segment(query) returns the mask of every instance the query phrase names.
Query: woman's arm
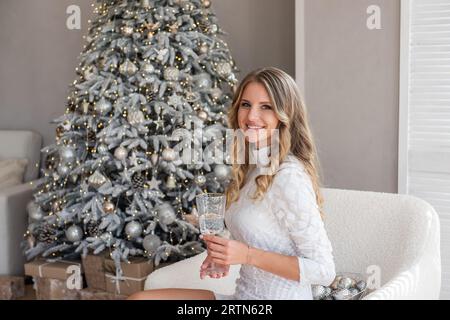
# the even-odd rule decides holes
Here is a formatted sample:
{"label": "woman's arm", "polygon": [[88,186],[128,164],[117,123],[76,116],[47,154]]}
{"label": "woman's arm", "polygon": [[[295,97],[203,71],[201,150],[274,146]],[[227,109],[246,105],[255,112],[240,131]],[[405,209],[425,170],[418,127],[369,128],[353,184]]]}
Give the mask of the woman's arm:
{"label": "woman's arm", "polygon": [[256,267],[265,271],[275,274],[279,276],[287,279],[296,281],[300,281],[300,272],[299,268],[298,259],[296,256],[288,256],[277,253],[266,251],[260,249],[249,247],[249,253],[248,264]]}
{"label": "woman's arm", "polygon": [[241,242],[227,239],[211,235],[202,235],[201,238],[207,242],[208,250],[209,254],[216,263],[229,265],[240,264],[245,264],[254,266],[268,272],[272,273],[290,280],[299,281],[300,273],[298,263],[298,258],[295,256],[288,256],[251,247]]}

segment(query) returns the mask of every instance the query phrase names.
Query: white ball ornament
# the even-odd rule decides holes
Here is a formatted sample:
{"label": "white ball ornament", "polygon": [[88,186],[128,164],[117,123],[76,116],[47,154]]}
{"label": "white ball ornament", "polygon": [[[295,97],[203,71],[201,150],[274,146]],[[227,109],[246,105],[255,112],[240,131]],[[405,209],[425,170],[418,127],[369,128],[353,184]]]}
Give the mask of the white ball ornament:
{"label": "white ball ornament", "polygon": [[143,228],[142,230],[142,226],[139,222],[135,221],[130,221],[132,222],[127,223],[125,227],[125,232],[129,238],[133,239],[138,237],[141,235]]}
{"label": "white ball ornament", "polygon": [[77,242],[81,240],[83,236],[83,232],[81,228],[80,227],[76,225],[71,225],[65,232],[66,238],[71,242]]}
{"label": "white ball ornament", "polygon": [[128,156],[128,150],[124,147],[119,147],[115,149],[114,154],[115,158],[122,161],[123,160],[125,160]]}
{"label": "white ball ornament", "polygon": [[160,239],[157,235],[153,234],[148,234],[150,235],[145,236],[142,243],[144,249],[150,254],[154,254],[161,244],[162,243]]}
{"label": "white ball ornament", "polygon": [[178,81],[179,77],[179,71],[177,68],[173,67],[169,67],[164,70],[164,79],[168,81]]}

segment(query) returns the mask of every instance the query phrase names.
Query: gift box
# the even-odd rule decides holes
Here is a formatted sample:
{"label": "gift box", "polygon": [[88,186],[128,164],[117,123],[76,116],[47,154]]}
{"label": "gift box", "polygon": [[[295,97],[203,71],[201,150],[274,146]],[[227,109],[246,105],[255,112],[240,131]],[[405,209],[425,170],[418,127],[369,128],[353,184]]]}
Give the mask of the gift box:
{"label": "gift box", "polygon": [[106,284],[104,264],[107,257],[107,253],[102,253],[98,255],[88,254],[84,257],[82,257],[82,261],[84,272],[85,277],[88,288],[94,289],[102,291],[106,291]]}
{"label": "gift box", "polygon": [[79,290],[75,289],[70,289],[65,280],[50,278],[34,277],[36,296],[37,300],[79,300],[78,293]]}
{"label": "gift box", "polygon": [[24,279],[23,277],[7,276],[0,276],[0,300],[14,300],[25,295],[25,290]]}
{"label": "gift box", "polygon": [[25,274],[33,277],[48,278],[63,280],[67,280],[70,276],[75,274],[77,267],[81,275],[83,272],[82,263],[78,261],[58,260],[52,260],[38,259],[33,261],[29,262],[24,265],[25,269]]}
{"label": "gift box", "polygon": [[83,289],[78,292],[79,298],[81,300],[125,300],[127,296],[123,295],[118,295],[114,293],[107,292],[94,289],[86,288],[87,289]]}
{"label": "gift box", "polygon": [[130,263],[124,262],[121,263],[122,275],[118,276],[116,273],[116,267],[113,260],[109,259],[105,259],[104,264],[106,284],[106,291],[112,293],[123,295],[130,295],[136,292],[142,291],[144,288],[145,281],[148,275],[155,270],[153,263],[144,258],[137,258],[130,260]]}

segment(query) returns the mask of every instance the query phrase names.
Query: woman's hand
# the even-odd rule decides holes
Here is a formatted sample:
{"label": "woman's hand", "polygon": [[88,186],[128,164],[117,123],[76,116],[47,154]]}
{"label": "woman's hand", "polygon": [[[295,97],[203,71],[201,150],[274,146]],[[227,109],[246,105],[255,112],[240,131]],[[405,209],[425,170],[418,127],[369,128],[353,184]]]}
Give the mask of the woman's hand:
{"label": "woman's hand", "polygon": [[208,256],[211,256],[213,262],[224,265],[248,264],[249,252],[250,249],[249,246],[241,242],[220,237],[211,235],[201,235],[200,239],[202,239],[206,242],[208,250]]}
{"label": "woman's hand", "polygon": [[210,272],[212,271],[207,269],[210,269],[214,265],[212,257],[208,254],[201,266],[200,269],[200,278],[203,279],[207,276],[208,276],[212,278],[221,278],[226,276],[229,274],[229,270],[230,266],[228,265],[219,265],[220,270],[223,270],[223,272]]}

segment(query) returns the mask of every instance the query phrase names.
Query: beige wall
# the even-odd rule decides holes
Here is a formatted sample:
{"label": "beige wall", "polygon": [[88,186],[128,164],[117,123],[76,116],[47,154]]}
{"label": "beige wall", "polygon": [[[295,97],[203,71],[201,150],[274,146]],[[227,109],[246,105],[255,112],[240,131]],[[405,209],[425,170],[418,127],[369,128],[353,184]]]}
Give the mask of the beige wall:
{"label": "beige wall", "polygon": [[[75,67],[83,45],[82,36],[87,33],[87,21],[92,15],[91,0],[0,0],[0,129],[31,129],[43,135],[45,144],[54,143],[54,125],[48,122],[64,113],[68,86],[75,78]],[[237,78],[242,78],[246,72],[261,66],[272,65],[279,67],[294,75],[295,56],[294,43],[294,0],[213,0],[212,2],[221,26],[229,35],[225,38],[241,71]],[[66,7],[72,4],[77,4],[81,7],[82,17],[82,30],[67,30],[66,25]]]}
{"label": "beige wall", "polygon": [[[306,100],[323,170],[325,186],[338,188],[390,192],[397,192],[398,107],[400,0],[305,0],[305,36]],[[369,31],[366,26],[366,8],[372,4],[381,6],[382,30]]]}

